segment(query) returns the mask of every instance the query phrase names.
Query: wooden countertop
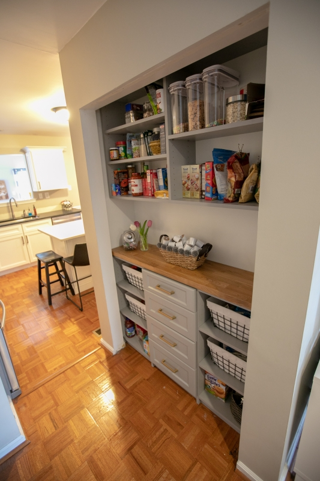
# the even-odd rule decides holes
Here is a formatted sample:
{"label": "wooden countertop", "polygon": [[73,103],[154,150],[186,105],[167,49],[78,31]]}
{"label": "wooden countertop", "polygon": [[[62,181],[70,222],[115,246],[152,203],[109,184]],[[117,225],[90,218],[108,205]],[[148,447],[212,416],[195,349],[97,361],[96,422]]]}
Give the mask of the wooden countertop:
{"label": "wooden countertop", "polygon": [[190,270],[167,263],[161,255],[157,247],[149,244],[149,250],[145,252],[139,250],[127,251],[121,246],[113,249],[112,252],[114,257],[169,278],[192,287],[200,291],[249,310],[251,309],[254,272],[247,271],[207,260],[202,266],[195,270]]}

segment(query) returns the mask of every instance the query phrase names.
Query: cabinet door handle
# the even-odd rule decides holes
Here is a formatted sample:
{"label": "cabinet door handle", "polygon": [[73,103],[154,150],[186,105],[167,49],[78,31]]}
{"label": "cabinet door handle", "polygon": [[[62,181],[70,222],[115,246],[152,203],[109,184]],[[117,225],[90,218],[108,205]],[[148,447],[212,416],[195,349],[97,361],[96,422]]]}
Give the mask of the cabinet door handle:
{"label": "cabinet door handle", "polygon": [[166,317],[171,320],[177,319],[176,318],[176,316],[171,316],[167,314],[160,308],[157,312],[162,315]]}
{"label": "cabinet door handle", "polygon": [[171,347],[173,347],[177,346],[177,343],[172,342],[166,339],[163,334],[159,336],[160,339]]}
{"label": "cabinet door handle", "polygon": [[167,364],[166,365],[166,360],[162,360],[161,362],[165,367],[171,371],[171,372],[176,373],[178,372],[178,369],[174,368]]}
{"label": "cabinet door handle", "polygon": [[38,182],[38,187],[40,191],[41,189],[41,184],[39,180]]}
{"label": "cabinet door handle", "polygon": [[160,287],[162,286],[158,285],[157,284],[156,289],[168,295],[172,295],[176,292],[174,291],[168,291]]}
{"label": "cabinet door handle", "polygon": [[23,245],[25,244],[24,237],[25,236],[21,236],[22,241]]}
{"label": "cabinet door handle", "polygon": [[27,234],[26,237],[26,239],[27,243],[26,241],[27,245],[29,242]]}

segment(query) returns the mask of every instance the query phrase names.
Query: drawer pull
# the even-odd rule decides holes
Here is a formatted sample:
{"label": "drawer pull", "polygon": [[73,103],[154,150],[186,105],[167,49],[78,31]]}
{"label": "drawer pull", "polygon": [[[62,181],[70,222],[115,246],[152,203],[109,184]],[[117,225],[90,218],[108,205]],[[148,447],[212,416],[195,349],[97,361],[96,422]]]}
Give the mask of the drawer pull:
{"label": "drawer pull", "polygon": [[158,308],[158,313],[162,315],[171,320],[177,319],[176,318],[176,316],[171,316],[167,314],[160,308],[159,310]]}
{"label": "drawer pull", "polygon": [[162,286],[158,285],[157,284],[156,289],[168,295],[172,295],[176,292],[174,291],[168,291],[160,287]]}
{"label": "drawer pull", "polygon": [[178,369],[172,367],[167,364],[166,365],[166,360],[162,360],[161,363],[172,372],[175,373],[179,372],[178,371]]}
{"label": "drawer pull", "polygon": [[166,339],[165,339],[164,335],[160,335],[159,337],[160,339],[171,347],[173,347],[177,346],[177,343],[172,342]]}

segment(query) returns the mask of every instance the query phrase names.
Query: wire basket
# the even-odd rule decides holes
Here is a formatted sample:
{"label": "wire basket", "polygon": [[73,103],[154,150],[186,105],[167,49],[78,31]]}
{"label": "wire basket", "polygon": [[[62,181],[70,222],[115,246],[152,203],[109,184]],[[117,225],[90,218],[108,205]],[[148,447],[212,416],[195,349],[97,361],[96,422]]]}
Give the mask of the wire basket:
{"label": "wire basket", "polygon": [[210,311],[211,317],[213,322],[215,326],[221,330],[242,341],[248,342],[249,338],[250,323],[250,319],[236,312],[225,307],[226,302],[211,298],[207,298],[207,306]]}
{"label": "wire basket", "polygon": [[138,316],[146,321],[146,308],[145,304],[142,303],[136,299],[130,296],[126,293],[125,296],[127,300],[129,305],[129,309],[133,312]]}
{"label": "wire basket", "polygon": [[231,397],[230,408],[232,414],[236,421],[240,424],[241,424],[242,414],[243,401],[243,397],[239,394],[235,392],[233,392]]}
{"label": "wire basket", "polygon": [[214,343],[212,338],[207,338],[207,344],[210,350],[212,361],[220,368],[240,381],[245,382],[247,362],[237,356],[227,351]]}
{"label": "wire basket", "polygon": [[143,283],[143,276],[141,272],[122,264],[122,267],[126,275],[128,282],[132,285],[143,291],[144,290]]}

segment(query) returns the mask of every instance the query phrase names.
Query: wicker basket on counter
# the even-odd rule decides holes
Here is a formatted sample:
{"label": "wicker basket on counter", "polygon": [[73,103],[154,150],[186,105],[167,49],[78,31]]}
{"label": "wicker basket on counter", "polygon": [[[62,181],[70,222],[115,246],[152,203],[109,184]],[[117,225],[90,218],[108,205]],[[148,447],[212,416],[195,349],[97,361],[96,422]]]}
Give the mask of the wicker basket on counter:
{"label": "wicker basket on counter", "polygon": [[190,256],[186,256],[172,251],[165,250],[160,247],[161,243],[161,239],[166,235],[161,235],[158,245],[159,250],[161,254],[165,261],[171,264],[179,266],[190,270],[194,270],[198,268],[203,265],[206,259],[208,254],[212,248],[212,244],[205,244],[199,253],[197,257]]}

